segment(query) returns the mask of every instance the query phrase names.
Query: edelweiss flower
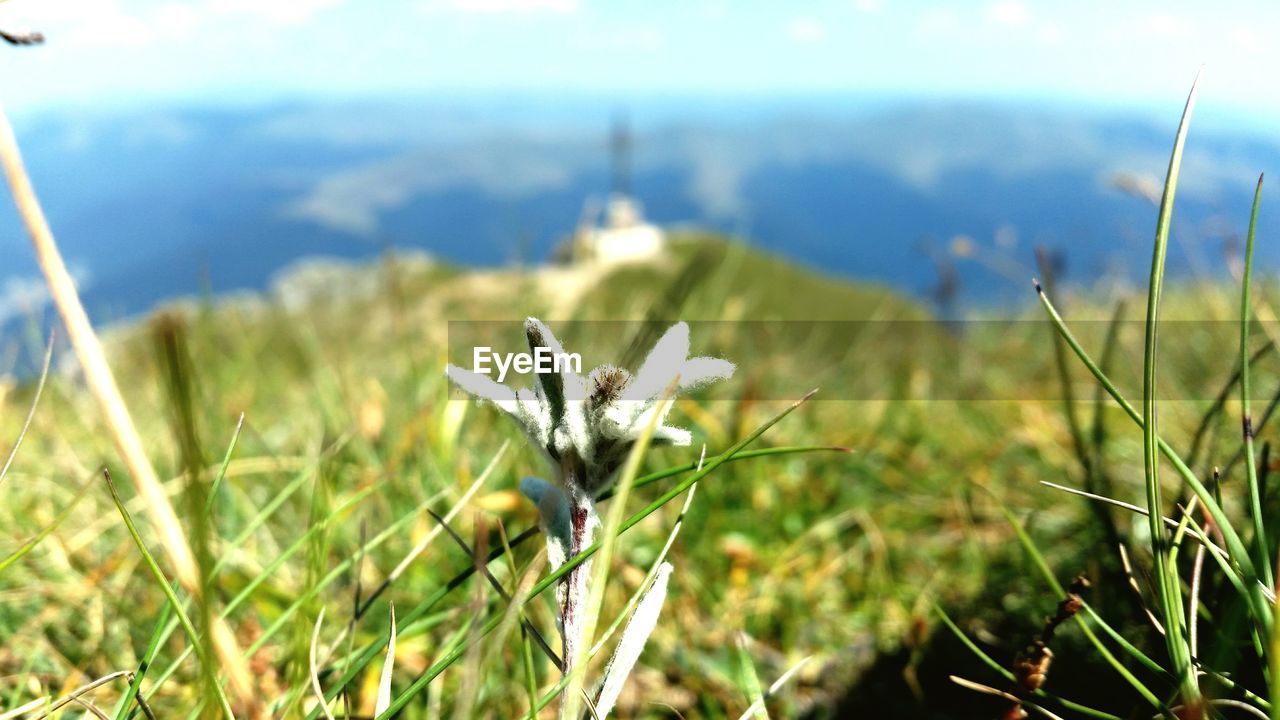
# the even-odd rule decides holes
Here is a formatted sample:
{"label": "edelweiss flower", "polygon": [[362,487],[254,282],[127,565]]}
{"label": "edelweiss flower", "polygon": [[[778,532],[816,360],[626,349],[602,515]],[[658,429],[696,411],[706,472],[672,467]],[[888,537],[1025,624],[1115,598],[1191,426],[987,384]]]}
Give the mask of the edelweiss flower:
{"label": "edelweiss flower", "polygon": [[[611,483],[629,453],[652,424],[654,444],[689,445],[689,431],[666,424],[674,393],[733,375],[734,365],[722,359],[689,356],[689,329],[682,321],[667,330],[635,374],[607,364],[597,367],[584,378],[562,362],[560,372],[538,373],[535,387],[514,390],[485,376],[450,364],[445,373],[455,384],[475,396],[492,402],[515,419],[534,445],[544,453],[560,482],[555,484],[528,477],[521,482],[521,491],[538,505],[552,570],[556,570],[589,547],[600,524],[594,501]],[[665,562],[654,583],[642,598],[610,662],[598,700],[601,718],[607,716],[624,682],[652,630],[665,596],[670,567]],[[563,653],[562,672],[568,677],[576,658],[585,653],[583,612],[591,570],[590,557],[566,573],[557,586]],[[564,358],[564,349],[542,322],[529,317],[524,325],[531,353],[537,358],[539,348]]]}
{"label": "edelweiss flower", "polygon": [[[560,373],[539,373],[536,387],[514,390],[485,376],[450,364],[445,373],[454,383],[474,396],[493,402],[517,421],[533,444],[542,450],[565,484],[594,496],[608,488],[629,452],[652,421],[654,444],[688,445],[692,440],[689,431],[666,424],[674,391],[691,389],[712,381],[731,377],[735,366],[726,360],[706,357],[689,358],[689,329],[683,321],[668,329],[633,376],[627,370],[604,364],[594,369],[584,378],[564,365]],[[541,321],[529,317],[524,325],[531,353],[542,347],[557,356],[565,354],[561,344]]]}

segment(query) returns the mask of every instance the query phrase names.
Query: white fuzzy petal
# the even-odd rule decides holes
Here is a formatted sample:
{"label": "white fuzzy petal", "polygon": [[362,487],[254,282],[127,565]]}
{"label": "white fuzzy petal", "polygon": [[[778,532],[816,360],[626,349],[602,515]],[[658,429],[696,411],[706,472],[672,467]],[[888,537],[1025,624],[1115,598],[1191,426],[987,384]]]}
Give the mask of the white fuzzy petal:
{"label": "white fuzzy petal", "polygon": [[655,429],[653,440],[656,443],[663,442],[677,446],[687,446],[691,444],[692,438],[690,431],[677,427],[664,425]]}
{"label": "white fuzzy petal", "polygon": [[722,359],[707,357],[698,357],[687,360],[680,371],[680,390],[688,390],[718,380],[731,378],[735,370],[734,364]]}
{"label": "white fuzzy petal", "polygon": [[603,409],[599,415],[598,430],[602,436],[612,439],[630,438],[638,418],[655,404],[651,401],[635,401],[619,400]]}
{"label": "white fuzzy petal", "polygon": [[648,403],[641,413],[636,415],[627,431],[627,436],[633,440],[638,440],[652,422],[656,430],[664,425],[667,416],[675,403],[671,398],[663,401]]}
{"label": "white fuzzy petal", "polygon": [[446,368],[446,376],[457,386],[475,397],[490,401],[502,409],[512,414],[516,414],[516,394],[514,390],[497,382],[488,376],[464,369],[450,363]]}
{"label": "white fuzzy petal", "polygon": [[689,329],[687,323],[679,322],[666,331],[648,355],[623,395],[624,399],[637,400],[645,400],[661,394],[680,372],[688,356],[689,348]]}
{"label": "white fuzzy petal", "polygon": [[603,719],[611,712],[624,685],[640,656],[648,639],[655,627],[665,600],[669,578],[673,568],[670,563],[663,563],[658,570],[653,584],[640,600],[635,611],[625,627],[618,645],[606,669],[604,682],[596,706],[597,714]]}
{"label": "white fuzzy petal", "polygon": [[544,450],[551,440],[552,421],[549,409],[538,393],[531,389],[525,388],[515,393],[517,407],[513,414],[521,423],[529,436],[539,448]]}
{"label": "white fuzzy petal", "polygon": [[[557,448],[563,456],[570,449],[576,450],[579,456],[589,463],[593,461],[595,453],[595,441],[594,424],[589,420],[585,401],[571,398],[586,398],[586,382],[584,378],[575,375],[566,377],[565,390],[566,399],[563,423],[557,430],[564,433],[556,438]],[[571,447],[562,447],[562,445],[571,445]]]}

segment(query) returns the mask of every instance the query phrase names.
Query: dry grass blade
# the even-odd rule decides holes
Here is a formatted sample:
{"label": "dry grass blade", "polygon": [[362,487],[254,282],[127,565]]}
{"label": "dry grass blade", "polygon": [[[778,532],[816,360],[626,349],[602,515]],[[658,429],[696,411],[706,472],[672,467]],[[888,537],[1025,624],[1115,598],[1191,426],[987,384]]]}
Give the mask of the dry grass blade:
{"label": "dry grass blade", "polygon": [[[396,624],[394,603],[390,607],[390,633],[386,657],[380,673],[380,677],[374,712],[375,717],[382,714],[389,707],[391,700],[391,686],[396,648]],[[323,695],[319,701],[324,702]]]}
{"label": "dry grass blade", "polygon": [[41,697],[3,713],[0,713],[0,720],[12,720],[26,714],[34,711],[47,703],[48,697]]}
{"label": "dry grass blade", "polygon": [[1053,720],[1064,720],[1061,717],[1044,708],[1020,698],[1013,694],[952,675],[948,677],[953,683],[971,690],[1016,702],[1025,707],[1030,708]]}
{"label": "dry grass blade", "polygon": [[1194,657],[1199,657],[1198,642],[1198,614],[1200,599],[1200,590],[1206,549],[1202,546],[1198,546],[1195,554],[1190,582],[1188,614],[1188,638],[1190,651]]}
{"label": "dry grass blade", "polygon": [[[83,369],[86,382],[103,413],[118,450],[140,493],[146,500],[150,515],[160,536],[163,549],[179,581],[188,592],[198,596],[201,590],[200,578],[195,559],[178,518],[150,461],[108,363],[100,341],[89,320],[72,277],[65,264],[26,170],[12,127],[4,110],[0,106],[0,159],[20,216],[31,237],[38,263],[49,287],[50,294],[66,328],[73,349]],[[210,631],[222,668],[228,674],[234,694],[256,716],[258,706],[247,665],[242,658],[231,631],[221,619],[215,619]]]}
{"label": "dry grass blade", "polygon": [[35,390],[30,408],[12,448],[3,466],[0,470],[0,483],[5,478],[30,427],[47,381],[51,360],[54,340],[51,336],[46,348],[41,371]]}
{"label": "dry grass blade", "polygon": [[[1097,501],[1106,503],[1144,516],[1148,514],[1147,509],[1128,502],[1090,493],[1079,489],[1054,483],[1050,481],[1040,481],[1044,486]],[[1193,534],[1193,538],[1222,558],[1229,559],[1227,551],[1219,546],[1211,542],[1206,544],[1204,540]],[[1166,516],[1161,518],[1162,522],[1168,527],[1176,529],[1180,527],[1180,522]]]}
{"label": "dry grass blade", "polygon": [[116,671],[82,686],[50,705],[43,714],[36,718],[36,720],[44,720],[62,707],[73,702],[81,696],[113,681],[122,677],[127,677],[132,674],[128,671]]}
{"label": "dry grass blade", "polygon": [[[1135,576],[1128,552],[1124,544],[1117,545],[1123,569],[1127,579],[1127,583],[1134,593],[1138,603],[1158,633],[1163,635],[1165,631],[1159,620],[1151,611],[1146,603],[1139,585]],[[1199,548],[1203,552],[1203,547]]]}
{"label": "dry grass blade", "polygon": [[82,707],[90,713],[101,720],[110,720],[105,713],[95,706],[93,703],[82,697],[73,697],[73,702]]}
{"label": "dry grass blade", "polygon": [[334,716],[330,712],[326,698],[318,677],[317,654],[317,646],[325,612],[323,606],[318,615],[313,629],[309,651],[309,680],[322,712],[327,720],[334,720]]}

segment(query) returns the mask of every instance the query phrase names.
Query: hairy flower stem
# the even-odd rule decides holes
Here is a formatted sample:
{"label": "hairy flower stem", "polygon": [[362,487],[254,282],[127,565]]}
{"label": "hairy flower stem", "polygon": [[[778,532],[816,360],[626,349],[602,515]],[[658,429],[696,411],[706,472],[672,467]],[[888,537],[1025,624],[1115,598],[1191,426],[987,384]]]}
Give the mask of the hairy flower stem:
{"label": "hairy flower stem", "polygon": [[[587,489],[590,485],[582,462],[575,454],[563,458],[561,465],[563,486],[568,497],[570,526],[570,540],[565,559],[573,559],[593,543],[595,529],[599,522],[593,497]],[[573,669],[573,664],[585,639],[582,636],[585,606],[588,598],[588,581],[591,576],[591,560],[588,559],[571,570],[562,581],[561,608],[563,674],[567,676]]]}

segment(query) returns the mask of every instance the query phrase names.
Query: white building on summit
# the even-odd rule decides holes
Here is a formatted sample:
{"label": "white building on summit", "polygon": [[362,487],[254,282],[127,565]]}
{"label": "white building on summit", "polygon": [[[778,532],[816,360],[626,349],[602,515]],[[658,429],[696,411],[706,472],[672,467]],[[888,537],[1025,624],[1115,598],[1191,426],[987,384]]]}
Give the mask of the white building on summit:
{"label": "white building on summit", "polygon": [[600,218],[585,216],[575,239],[574,261],[628,262],[648,259],[660,255],[665,248],[666,238],[662,229],[644,219],[642,207],[638,201],[626,194],[614,194],[609,199]]}
{"label": "white building on summit", "polygon": [[666,248],[666,235],[661,228],[645,220],[641,203],[630,194],[629,160],[630,140],[625,125],[620,122],[615,124],[612,140],[612,191],[601,212],[597,202],[587,201],[571,245],[571,260],[576,263],[593,261],[617,263],[647,260],[660,256]]}

